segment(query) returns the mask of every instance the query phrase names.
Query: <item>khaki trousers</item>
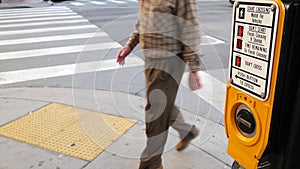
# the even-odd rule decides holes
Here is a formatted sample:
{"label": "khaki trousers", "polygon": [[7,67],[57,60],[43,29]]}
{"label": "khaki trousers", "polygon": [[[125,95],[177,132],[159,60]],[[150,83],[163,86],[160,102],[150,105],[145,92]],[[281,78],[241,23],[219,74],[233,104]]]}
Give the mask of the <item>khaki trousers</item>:
{"label": "khaki trousers", "polygon": [[145,148],[141,156],[139,169],[157,169],[161,165],[162,161],[161,157],[164,151],[164,147],[167,140],[168,130],[171,125],[175,130],[179,132],[180,138],[182,138],[190,132],[194,134],[198,131],[194,126],[185,122],[183,118],[179,109],[174,105],[177,93],[183,73],[185,68],[185,64],[180,57],[174,56],[175,57],[160,59],[156,59],[146,58],[145,72],[146,80],[146,91],[147,103],[145,107],[145,112],[147,143]]}

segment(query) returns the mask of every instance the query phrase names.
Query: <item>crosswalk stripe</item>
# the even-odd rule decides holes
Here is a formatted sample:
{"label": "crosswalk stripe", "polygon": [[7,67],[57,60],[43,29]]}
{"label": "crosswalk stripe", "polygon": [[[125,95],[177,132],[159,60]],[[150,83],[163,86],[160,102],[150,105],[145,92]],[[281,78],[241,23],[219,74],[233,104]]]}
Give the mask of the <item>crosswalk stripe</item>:
{"label": "crosswalk stripe", "polygon": [[13,24],[6,24],[0,25],[0,28],[13,28],[22,27],[35,26],[50,25],[63,24],[67,24],[82,23],[86,23],[90,22],[86,19],[77,19],[75,20],[66,20],[56,21],[40,22],[21,23]]}
{"label": "crosswalk stripe", "polygon": [[119,68],[124,69],[122,68],[127,68],[131,67],[140,66],[144,64],[143,60],[137,57],[128,57],[126,60],[126,64],[123,66],[118,66],[115,59],[99,61],[89,62],[74,64],[63,65],[47,67],[29,69],[12,71],[6,72],[1,72],[0,75],[0,85],[16,83],[28,81],[33,80],[43,79],[57,77],[72,75],[83,73],[97,72],[101,71],[118,69]]}
{"label": "crosswalk stripe", "polygon": [[71,2],[70,4],[74,5],[75,6],[83,6],[85,4],[78,2]]}
{"label": "crosswalk stripe", "polygon": [[68,40],[83,39],[99,37],[107,36],[108,35],[104,32],[96,32],[98,33],[93,33],[75,34],[68,35],[52,36],[41,37],[31,38],[18,39],[6,40],[0,40],[0,46],[11,45],[16,45],[34,43],[43,42],[47,42],[64,40]]}
{"label": "crosswalk stripe", "polygon": [[1,14],[0,19],[14,19],[23,18],[38,17],[56,16],[66,16],[73,15],[77,15],[76,13],[72,12],[66,12],[62,13],[53,13],[37,14],[24,15],[12,16],[2,16]]}
{"label": "crosswalk stripe", "polygon": [[104,5],[108,3],[97,1],[90,1],[88,2],[93,4],[100,5]]}
{"label": "crosswalk stripe", "polygon": [[122,4],[126,3],[126,2],[115,0],[107,0],[108,2],[119,3],[117,4]]}
{"label": "crosswalk stripe", "polygon": [[212,37],[213,36],[203,35],[205,36],[201,36],[201,45],[212,45],[225,43],[225,42],[219,39]]}
{"label": "crosswalk stripe", "polygon": [[2,15],[3,14],[21,14],[26,13],[26,14],[34,12],[48,12],[65,11],[73,11],[70,8],[66,7],[44,7],[38,8],[39,7],[35,8],[20,8],[12,9],[0,10],[0,14]]}
{"label": "crosswalk stripe", "polygon": [[4,31],[0,32],[0,36],[7,35],[13,35],[22,34],[37,33],[46,32],[63,31],[72,30],[89,29],[93,29],[97,30],[98,28],[98,27],[94,25],[88,24],[89,25],[72,26],[60,27],[44,28],[29,29],[23,30]]}
{"label": "crosswalk stripe", "polygon": [[0,60],[13,59],[27,58],[34,57],[49,55],[65,54],[70,53],[99,50],[116,48],[120,48],[121,46],[119,43],[115,42],[108,42],[104,43],[95,44],[81,45],[70,46],[56,47],[51,48],[37,49],[21,51],[5,52],[0,53]]}
{"label": "crosswalk stripe", "polygon": [[32,15],[33,13],[37,15],[40,14],[47,14],[66,13],[71,12],[75,13],[71,10],[58,10],[56,11],[37,11],[31,12],[33,11],[18,13],[13,12],[11,13],[5,13],[0,15],[3,16],[19,16],[28,15]]}
{"label": "crosswalk stripe", "polygon": [[137,2],[138,4],[138,0],[126,0],[132,2]]}
{"label": "crosswalk stripe", "polygon": [[73,19],[83,18],[83,17],[79,15],[75,15],[73,16],[57,17],[42,17],[38,18],[22,19],[6,20],[0,20],[0,24],[4,24],[18,22],[26,22],[39,21],[43,21],[58,20]]}

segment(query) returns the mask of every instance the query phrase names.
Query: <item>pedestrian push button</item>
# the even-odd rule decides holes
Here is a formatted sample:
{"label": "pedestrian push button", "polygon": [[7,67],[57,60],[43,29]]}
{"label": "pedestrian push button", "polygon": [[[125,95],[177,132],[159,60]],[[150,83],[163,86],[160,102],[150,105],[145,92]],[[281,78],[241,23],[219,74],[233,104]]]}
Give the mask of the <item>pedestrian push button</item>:
{"label": "pedestrian push button", "polygon": [[252,112],[248,106],[244,104],[242,104],[237,107],[235,117],[236,126],[241,134],[246,137],[251,138],[255,136],[256,132],[256,123],[255,118]]}

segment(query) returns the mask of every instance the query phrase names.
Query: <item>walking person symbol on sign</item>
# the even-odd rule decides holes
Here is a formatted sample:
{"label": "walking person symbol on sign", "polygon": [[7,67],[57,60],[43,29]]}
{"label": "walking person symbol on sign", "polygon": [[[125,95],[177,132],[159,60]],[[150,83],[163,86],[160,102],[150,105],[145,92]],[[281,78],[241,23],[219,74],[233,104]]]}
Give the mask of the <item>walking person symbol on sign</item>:
{"label": "walking person symbol on sign", "polygon": [[245,17],[245,8],[239,8],[239,19],[244,19]]}

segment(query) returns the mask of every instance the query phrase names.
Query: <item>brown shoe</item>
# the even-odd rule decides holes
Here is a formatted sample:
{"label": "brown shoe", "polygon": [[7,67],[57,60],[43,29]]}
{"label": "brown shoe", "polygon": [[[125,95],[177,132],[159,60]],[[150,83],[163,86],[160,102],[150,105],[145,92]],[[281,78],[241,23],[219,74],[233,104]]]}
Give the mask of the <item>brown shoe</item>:
{"label": "brown shoe", "polygon": [[187,148],[190,142],[199,135],[199,131],[197,129],[197,132],[193,134],[193,133],[190,132],[177,144],[176,149],[177,151],[181,151]]}

